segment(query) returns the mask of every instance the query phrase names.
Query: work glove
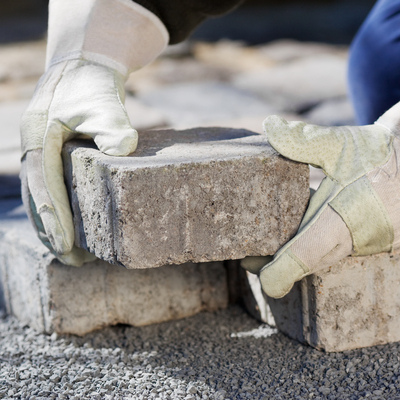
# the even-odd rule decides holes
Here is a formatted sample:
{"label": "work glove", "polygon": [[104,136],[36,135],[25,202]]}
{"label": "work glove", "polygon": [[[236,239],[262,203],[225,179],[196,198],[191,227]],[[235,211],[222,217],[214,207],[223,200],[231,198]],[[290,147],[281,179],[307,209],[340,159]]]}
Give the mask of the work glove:
{"label": "work glove", "polygon": [[23,200],[30,219],[36,228],[40,239],[63,263],[78,266],[95,257],[74,245],[74,226],[68,196],[64,182],[61,152],[63,143],[79,135],[84,135],[93,139],[101,152],[114,156],[124,156],[136,150],[138,137],[136,131],[132,128],[124,106],[124,84],[129,73],[140,68],[153,60],[161,53],[168,43],[168,33],[160,20],[146,9],[130,0],[50,0],[48,39],[46,59],[46,71],[39,81],[32,100],[22,119],[21,126],[22,152],[22,166],[21,175]]}
{"label": "work glove", "polygon": [[399,138],[400,126],[400,102],[381,117],[372,125],[356,127],[323,127],[297,122],[288,122],[282,118],[275,116],[268,117],[264,122],[264,130],[272,147],[279,153],[292,160],[312,165],[323,170],[326,176],[318,189],[311,199],[296,236],[277,252],[271,261],[261,257],[250,257],[242,261],[242,266],[258,274],[264,291],[270,297],[281,298],[289,292],[295,282],[312,273],[335,264],[348,255],[361,256],[390,251],[400,246],[400,142]]}

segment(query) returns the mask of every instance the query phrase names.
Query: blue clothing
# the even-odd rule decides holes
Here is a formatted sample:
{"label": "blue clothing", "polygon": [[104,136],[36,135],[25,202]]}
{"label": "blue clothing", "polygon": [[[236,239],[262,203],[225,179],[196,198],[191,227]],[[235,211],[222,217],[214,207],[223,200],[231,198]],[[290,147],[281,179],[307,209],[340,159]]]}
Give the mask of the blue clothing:
{"label": "blue clothing", "polygon": [[348,72],[350,96],[353,102],[358,123],[362,125],[372,123],[381,115],[400,100],[400,0],[379,0],[373,8],[357,34],[351,46]]}

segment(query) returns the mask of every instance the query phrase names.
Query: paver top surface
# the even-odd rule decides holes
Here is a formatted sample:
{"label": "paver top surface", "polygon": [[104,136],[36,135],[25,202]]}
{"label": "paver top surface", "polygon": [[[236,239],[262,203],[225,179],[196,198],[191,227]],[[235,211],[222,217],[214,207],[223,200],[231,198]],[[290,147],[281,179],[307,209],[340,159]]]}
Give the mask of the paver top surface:
{"label": "paver top surface", "polygon": [[81,148],[77,148],[77,142],[73,141],[66,144],[66,151],[71,153],[72,149],[77,157],[83,155],[105,163],[110,166],[121,167],[138,168],[176,164],[230,160],[243,157],[260,155],[267,157],[278,154],[270,147],[266,136],[242,129],[223,128],[219,127],[213,128],[197,128],[179,131],[173,130],[153,130],[140,133],[137,150],[127,157],[114,157],[106,155],[97,150],[92,142],[78,142]]}

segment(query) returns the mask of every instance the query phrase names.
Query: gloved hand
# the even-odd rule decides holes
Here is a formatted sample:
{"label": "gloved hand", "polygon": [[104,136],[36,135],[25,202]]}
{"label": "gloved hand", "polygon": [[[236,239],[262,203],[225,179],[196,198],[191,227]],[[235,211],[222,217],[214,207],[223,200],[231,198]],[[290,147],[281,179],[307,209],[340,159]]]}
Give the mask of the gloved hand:
{"label": "gloved hand", "polygon": [[155,59],[168,44],[168,33],[160,20],[146,9],[130,0],[51,0],[49,7],[49,22],[46,71],[39,81],[32,100],[21,121],[22,157],[22,169],[21,174],[23,199],[30,219],[36,228],[40,239],[63,263],[78,266],[95,257],[74,246],[74,229],[69,201],[64,182],[61,152],[64,142],[82,134],[91,137],[102,152],[115,156],[127,155],[136,149],[138,137],[136,131],[132,128],[124,106],[124,84],[129,73],[140,68]]}
{"label": "gloved hand", "polygon": [[296,236],[275,254],[273,261],[265,265],[262,257],[250,258],[243,260],[243,266],[258,271],[264,292],[271,297],[278,298],[285,296],[290,290],[295,282],[312,273],[335,264],[348,255],[359,256],[391,251],[400,245],[400,138],[400,102],[381,117],[374,125],[355,127],[321,127],[300,122],[288,122],[277,116],[268,117],[264,122],[264,129],[273,148],[287,158],[322,168],[326,176],[311,200]]}

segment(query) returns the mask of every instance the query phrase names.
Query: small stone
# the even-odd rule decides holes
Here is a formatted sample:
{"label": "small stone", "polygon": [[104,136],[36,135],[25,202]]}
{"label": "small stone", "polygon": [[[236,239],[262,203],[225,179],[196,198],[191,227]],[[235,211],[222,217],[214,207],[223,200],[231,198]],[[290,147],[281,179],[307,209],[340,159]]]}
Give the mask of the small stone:
{"label": "small stone", "polygon": [[56,383],[60,381],[60,376],[56,375],[58,374],[53,374],[49,379],[51,382]]}
{"label": "small stone", "polygon": [[197,390],[195,386],[189,386],[188,390],[186,391],[191,394],[196,394],[197,392]]}
{"label": "small stone", "polygon": [[323,387],[319,388],[319,390],[323,395],[327,395],[331,393],[331,389],[326,387]]}
{"label": "small stone", "polygon": [[220,390],[215,393],[215,400],[222,400],[224,399],[226,395],[226,391],[224,390]]}

